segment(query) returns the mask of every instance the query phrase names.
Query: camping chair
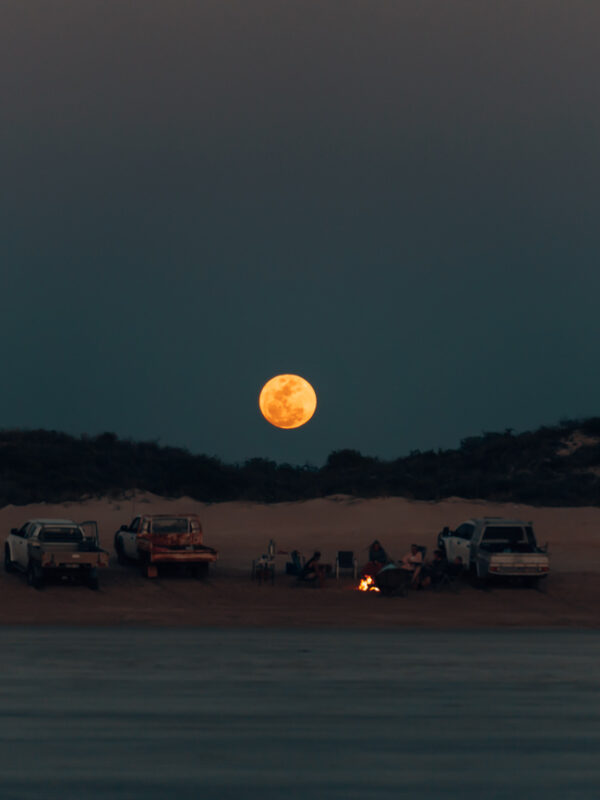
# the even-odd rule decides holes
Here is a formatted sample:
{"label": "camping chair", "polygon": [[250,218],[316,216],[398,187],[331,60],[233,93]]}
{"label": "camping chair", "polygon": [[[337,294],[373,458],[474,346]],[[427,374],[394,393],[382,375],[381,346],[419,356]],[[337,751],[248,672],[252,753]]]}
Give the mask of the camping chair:
{"label": "camping chair", "polygon": [[275,576],[275,561],[264,554],[263,556],[252,561],[252,579],[257,580],[259,584],[269,580],[273,585]]}
{"label": "camping chair", "polygon": [[335,568],[336,578],[339,582],[340,574],[340,570],[345,569],[351,569],[353,572],[354,581],[358,579],[358,563],[353,551],[338,551],[335,563]]}

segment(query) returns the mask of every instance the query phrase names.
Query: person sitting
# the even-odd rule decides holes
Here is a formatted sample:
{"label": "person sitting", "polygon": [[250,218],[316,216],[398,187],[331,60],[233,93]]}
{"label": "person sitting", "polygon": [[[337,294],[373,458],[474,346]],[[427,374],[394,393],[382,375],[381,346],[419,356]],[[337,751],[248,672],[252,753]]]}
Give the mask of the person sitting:
{"label": "person sitting", "polygon": [[375,577],[377,574],[390,560],[387,555],[386,552],[377,539],[371,545],[369,549],[369,561],[364,567],[361,572],[361,576],[369,575]]}
{"label": "person sitting", "polygon": [[424,588],[435,587],[439,584],[444,576],[447,572],[449,567],[448,562],[444,554],[440,549],[435,549],[432,561],[424,565],[419,576],[420,580],[420,586]]}
{"label": "person sitting", "polygon": [[322,587],[323,583],[323,570],[319,562],[320,562],[321,555],[320,551],[315,551],[312,557],[305,564],[299,576],[299,581],[316,582]]}
{"label": "person sitting", "polygon": [[422,566],[423,562],[423,557],[421,548],[415,544],[411,544],[409,552],[402,557],[400,565],[402,569],[413,572],[418,567]]}
{"label": "person sitting", "polygon": [[303,568],[301,555],[298,550],[294,550],[289,553],[290,557],[290,561],[286,563],[286,574],[300,576]]}
{"label": "person sitting", "polygon": [[421,569],[423,565],[423,553],[421,548],[415,544],[411,544],[410,551],[401,558],[400,568],[413,574],[411,584],[416,585],[418,581]]}

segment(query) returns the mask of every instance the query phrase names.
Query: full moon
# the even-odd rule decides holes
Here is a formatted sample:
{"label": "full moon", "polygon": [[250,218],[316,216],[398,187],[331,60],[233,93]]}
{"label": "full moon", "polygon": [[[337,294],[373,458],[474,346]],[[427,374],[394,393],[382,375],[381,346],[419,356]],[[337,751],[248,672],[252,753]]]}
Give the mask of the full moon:
{"label": "full moon", "polygon": [[282,374],[272,378],[265,384],[260,393],[259,400],[259,405],[261,412],[267,421],[278,428],[291,429],[299,427],[306,423],[314,414],[317,403],[316,393],[310,383],[300,376],[292,374]]}

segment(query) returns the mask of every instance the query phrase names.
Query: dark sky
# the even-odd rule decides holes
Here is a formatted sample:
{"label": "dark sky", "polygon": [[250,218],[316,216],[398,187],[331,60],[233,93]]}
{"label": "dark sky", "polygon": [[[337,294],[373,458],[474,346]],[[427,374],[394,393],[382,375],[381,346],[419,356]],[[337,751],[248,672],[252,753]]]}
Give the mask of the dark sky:
{"label": "dark sky", "polygon": [[[234,462],[255,456],[320,465],[332,450],[348,447],[388,459],[419,449],[456,446],[462,437],[490,430],[533,428],[566,417],[600,414],[599,340],[600,254],[600,4],[595,0],[168,0],[3,0],[0,8],[1,264],[0,352],[3,368],[0,425],[94,434],[109,430],[124,436],[183,446]],[[294,431],[275,430],[259,416],[257,397],[263,382],[278,372],[299,372],[315,386],[319,404],[313,421]]]}

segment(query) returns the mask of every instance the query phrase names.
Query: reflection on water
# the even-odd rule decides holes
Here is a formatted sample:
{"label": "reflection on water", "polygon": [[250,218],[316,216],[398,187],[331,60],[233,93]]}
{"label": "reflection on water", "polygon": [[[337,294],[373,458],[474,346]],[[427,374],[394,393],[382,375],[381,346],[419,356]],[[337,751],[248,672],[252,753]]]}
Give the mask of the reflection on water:
{"label": "reflection on water", "polygon": [[18,628],[0,628],[3,645],[0,691],[0,798],[44,798],[208,798],[428,798],[592,798],[600,781],[599,677],[600,635],[592,631],[325,631]]}

